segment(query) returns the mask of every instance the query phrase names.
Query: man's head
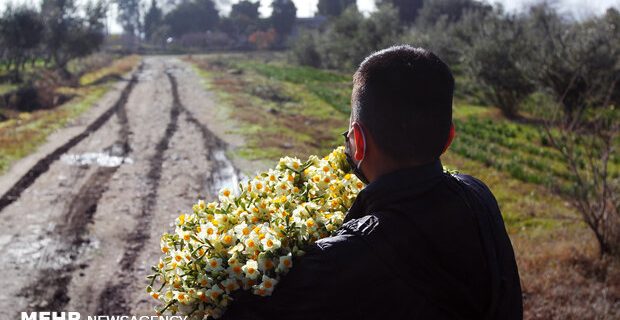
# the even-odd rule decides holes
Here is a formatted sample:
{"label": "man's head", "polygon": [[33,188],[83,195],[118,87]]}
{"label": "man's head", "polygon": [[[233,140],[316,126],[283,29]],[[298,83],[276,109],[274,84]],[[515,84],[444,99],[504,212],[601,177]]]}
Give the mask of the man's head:
{"label": "man's head", "polygon": [[351,102],[352,106],[349,135],[352,146],[351,157],[359,162],[363,159],[368,164],[362,168],[363,172],[388,170],[376,166],[406,167],[428,163],[438,159],[447,143],[452,122],[452,102],[454,87],[454,79],[448,66],[431,52],[425,49],[408,46],[395,46],[372,54],[363,61],[354,76],[354,83]]}

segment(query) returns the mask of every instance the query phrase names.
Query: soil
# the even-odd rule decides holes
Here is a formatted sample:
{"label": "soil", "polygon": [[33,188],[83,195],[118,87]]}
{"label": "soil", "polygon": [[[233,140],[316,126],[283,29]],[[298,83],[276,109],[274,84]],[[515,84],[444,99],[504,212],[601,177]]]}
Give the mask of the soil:
{"label": "soil", "polygon": [[[257,170],[259,165],[227,158],[228,151],[244,144],[239,137],[231,135],[227,123],[218,118],[217,104],[212,92],[206,91],[201,79],[188,64],[175,57],[146,57],[137,69],[108,94],[90,111],[69,127],[50,137],[50,141],[35,154],[17,163],[0,181],[0,268],[3,272],[0,294],[0,309],[11,319],[19,318],[20,311],[80,311],[83,318],[89,315],[153,315],[156,302],[145,293],[150,266],[159,262],[159,235],[173,230],[173,222],[182,210],[189,210],[198,199],[214,200],[218,189],[224,186],[234,187],[243,174]],[[91,159],[87,161],[65,161],[65,159]],[[99,155],[106,161],[91,160]]]}

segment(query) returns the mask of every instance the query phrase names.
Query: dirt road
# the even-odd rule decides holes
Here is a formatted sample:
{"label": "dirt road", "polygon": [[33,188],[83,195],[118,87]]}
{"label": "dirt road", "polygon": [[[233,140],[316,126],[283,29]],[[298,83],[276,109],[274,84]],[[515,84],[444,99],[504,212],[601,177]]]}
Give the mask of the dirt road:
{"label": "dirt road", "polygon": [[239,175],[239,164],[234,165],[226,156],[225,151],[229,143],[240,143],[226,133],[226,124],[214,120],[217,108],[213,94],[205,90],[200,79],[189,65],[174,57],[147,57],[133,74],[76,123],[74,128],[54,137],[38,159],[26,159],[13,167],[28,167],[18,180],[9,174],[0,181],[0,234],[0,311],[0,318],[19,319],[20,311],[80,311],[84,319],[88,315],[150,315],[155,304],[144,292],[149,267],[157,262],[159,255],[159,235],[171,230],[172,222],[182,208],[189,209],[198,197],[210,199],[221,186],[234,183]]}

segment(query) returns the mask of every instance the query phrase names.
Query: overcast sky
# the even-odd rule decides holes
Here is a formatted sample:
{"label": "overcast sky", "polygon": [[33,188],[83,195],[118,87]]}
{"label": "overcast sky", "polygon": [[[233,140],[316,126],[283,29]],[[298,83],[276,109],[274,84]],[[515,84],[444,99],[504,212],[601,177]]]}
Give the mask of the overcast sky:
{"label": "overcast sky", "polygon": [[[582,18],[596,14],[601,14],[608,8],[612,6],[620,9],[620,0],[550,0],[557,5],[558,9],[564,13],[570,14],[577,18]],[[298,17],[304,17],[313,16],[316,10],[318,0],[293,0],[298,10]],[[519,10],[525,8],[529,4],[540,2],[540,0],[485,0],[486,2],[495,3],[501,3],[507,11]],[[111,32],[117,33],[122,31],[120,27],[116,21],[114,8],[112,8],[108,20],[108,24]],[[374,0],[357,0],[358,7],[364,12],[370,12],[375,9]],[[262,16],[269,16],[271,11],[270,5],[273,0],[259,0],[261,3],[260,11]],[[0,8],[4,8],[7,3],[27,3],[33,5],[40,3],[40,0],[0,0]],[[230,4],[228,5],[221,5],[221,11],[226,14],[230,9]],[[219,3],[233,3],[238,2],[237,0],[215,0]],[[83,2],[86,0],[78,0],[78,2]],[[150,3],[150,0],[144,2]]]}

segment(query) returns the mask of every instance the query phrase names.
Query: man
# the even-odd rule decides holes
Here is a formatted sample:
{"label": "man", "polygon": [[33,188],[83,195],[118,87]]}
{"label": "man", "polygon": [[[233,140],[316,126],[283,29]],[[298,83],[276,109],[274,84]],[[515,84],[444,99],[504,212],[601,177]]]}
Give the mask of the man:
{"label": "man", "polygon": [[437,56],[427,50],[405,46],[396,46],[377,52],[366,58],[355,74],[349,130],[344,134],[348,159],[356,175],[368,184],[361,192],[346,216],[344,225],[334,236],[320,240],[307,249],[307,254],[294,261],[293,268],[281,281],[271,297],[261,297],[245,294],[238,297],[224,317],[230,319],[522,319],[522,299],[519,277],[513,251],[495,198],[484,184],[472,176],[444,173],[439,158],[449,144],[454,132],[452,124],[452,103],[454,80],[450,70]]}

